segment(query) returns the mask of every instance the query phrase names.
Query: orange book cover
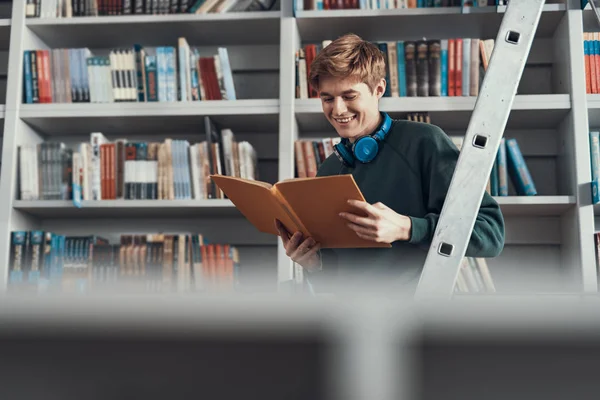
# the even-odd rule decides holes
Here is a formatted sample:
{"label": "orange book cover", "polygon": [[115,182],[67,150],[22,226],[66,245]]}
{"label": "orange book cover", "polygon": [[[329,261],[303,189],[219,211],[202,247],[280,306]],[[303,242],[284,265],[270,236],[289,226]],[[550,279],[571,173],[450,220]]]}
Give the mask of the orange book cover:
{"label": "orange book cover", "polygon": [[338,215],[343,211],[364,215],[362,211],[348,204],[347,199],[366,201],[351,174],[322,177],[288,179],[272,185],[265,182],[221,175],[211,175],[212,179],[246,218],[261,232],[278,235],[274,220],[279,219],[291,234],[299,230],[306,237],[311,237],[320,244],[322,248],[345,248],[392,247],[386,243],[379,243],[361,238],[347,226],[347,221]]}

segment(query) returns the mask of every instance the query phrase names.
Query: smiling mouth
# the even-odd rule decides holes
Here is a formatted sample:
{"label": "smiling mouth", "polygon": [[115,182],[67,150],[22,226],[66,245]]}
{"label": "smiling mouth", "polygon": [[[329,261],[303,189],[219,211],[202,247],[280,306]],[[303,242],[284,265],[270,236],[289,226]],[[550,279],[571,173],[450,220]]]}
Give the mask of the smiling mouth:
{"label": "smiling mouth", "polygon": [[356,118],[356,116],[351,116],[353,117],[339,118],[334,118],[335,121],[341,124],[345,124],[350,122]]}

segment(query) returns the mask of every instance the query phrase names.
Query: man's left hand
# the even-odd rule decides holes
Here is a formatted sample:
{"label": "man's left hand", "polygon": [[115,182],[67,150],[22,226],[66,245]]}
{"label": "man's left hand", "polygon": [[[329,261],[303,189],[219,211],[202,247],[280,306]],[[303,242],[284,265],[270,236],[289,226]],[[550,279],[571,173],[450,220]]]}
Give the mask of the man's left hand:
{"label": "man's left hand", "polygon": [[365,239],[383,243],[391,243],[398,240],[405,241],[410,239],[412,223],[409,217],[399,214],[380,202],[371,205],[367,202],[355,200],[348,200],[348,204],[364,212],[368,216],[362,216],[352,213],[340,212],[340,216],[348,221],[348,226],[355,231],[358,236]]}

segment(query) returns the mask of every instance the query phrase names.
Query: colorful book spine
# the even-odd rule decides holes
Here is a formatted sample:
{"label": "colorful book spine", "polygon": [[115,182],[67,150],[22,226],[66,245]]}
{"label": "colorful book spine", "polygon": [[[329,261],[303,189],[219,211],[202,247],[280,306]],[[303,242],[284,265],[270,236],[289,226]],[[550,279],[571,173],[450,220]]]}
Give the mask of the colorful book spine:
{"label": "colorful book spine", "polygon": [[397,41],[397,58],[398,72],[399,94],[400,97],[406,97],[407,95],[406,75],[405,54],[405,50],[404,41]]}
{"label": "colorful book spine", "polygon": [[441,78],[441,96],[448,96],[448,41],[448,39],[441,40],[441,72],[440,70]]}
{"label": "colorful book spine", "polygon": [[506,139],[508,170],[511,175],[516,190],[518,195],[527,196],[532,196],[537,195],[537,191],[518,144],[515,138]]}
{"label": "colorful book spine", "polygon": [[499,147],[497,155],[496,163],[496,168],[498,179],[498,196],[508,196],[508,179],[507,166],[506,143],[506,139],[502,137]]}
{"label": "colorful book spine", "polygon": [[592,203],[596,204],[600,202],[600,196],[598,188],[598,182],[600,178],[600,131],[591,131],[589,135],[590,135],[590,147],[591,169],[591,179]]}

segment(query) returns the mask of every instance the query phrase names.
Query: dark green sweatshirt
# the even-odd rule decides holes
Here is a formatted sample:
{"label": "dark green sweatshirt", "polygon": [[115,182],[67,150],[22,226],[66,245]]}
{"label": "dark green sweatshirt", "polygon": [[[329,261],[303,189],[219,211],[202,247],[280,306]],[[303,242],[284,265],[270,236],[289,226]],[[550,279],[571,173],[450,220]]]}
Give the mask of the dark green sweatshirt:
{"label": "dark green sweatshirt", "polygon": [[[371,163],[363,164],[357,161],[354,168],[344,167],[334,153],[328,157],[318,171],[318,176],[325,176],[351,173],[369,204],[381,202],[395,211],[412,218],[411,240],[393,242],[391,248],[377,249],[321,249],[322,271],[309,273],[309,280],[316,291],[323,290],[326,283],[338,284],[346,278],[370,279],[382,277],[410,290],[416,287],[455,168],[459,152],[451,140],[439,127],[429,124],[395,119],[389,133],[384,141],[376,158]],[[468,257],[494,257],[500,254],[504,245],[504,221],[498,203],[486,192],[483,198],[466,253]]]}

